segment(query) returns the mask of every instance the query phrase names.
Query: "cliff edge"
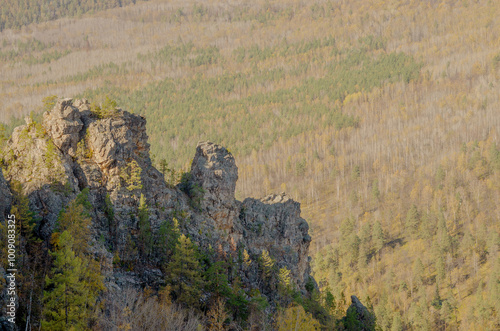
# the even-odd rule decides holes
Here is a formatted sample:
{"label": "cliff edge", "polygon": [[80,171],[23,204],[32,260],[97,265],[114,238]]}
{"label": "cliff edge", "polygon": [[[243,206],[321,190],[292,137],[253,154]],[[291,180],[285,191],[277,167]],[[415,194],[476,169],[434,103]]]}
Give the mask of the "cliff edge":
{"label": "cliff edge", "polygon": [[[165,275],[160,263],[166,258],[153,249],[146,257],[130,248],[139,245],[139,208],[142,199],[148,209],[148,222],[153,234],[158,232],[162,224],[175,225],[203,251],[212,251],[217,258],[231,262],[234,267],[230,278],[239,278],[245,291],[257,290],[271,302],[278,290],[278,281],[265,280],[269,273],[288,272],[291,284],[299,292],[306,293],[306,283],[311,282],[308,252],[310,241],[307,222],[300,217],[300,204],[284,194],[271,195],[259,200],[248,198],[241,202],[234,197],[238,171],[234,158],[226,148],[210,142],[202,142],[197,146],[190,173],[184,174],[182,183],[174,187],[167,184],[162,173],[153,166],[150,157],[145,118],[117,108],[92,109],[87,100],[59,99],[51,110],[44,113],[42,123],[36,123],[27,117],[26,124],[15,129],[3,154],[3,174],[0,178],[1,212],[6,214],[13,199],[7,183],[19,182],[23,192],[29,199],[29,206],[36,216],[36,230],[39,237],[48,241],[55,228],[60,211],[83,190],[88,190],[88,199],[91,204],[91,247],[96,256],[100,256],[108,290],[119,291],[129,286],[158,288],[165,283]],[[114,262],[118,255],[121,260],[136,261],[126,268]],[[268,264],[263,265],[263,257],[268,257]]]}

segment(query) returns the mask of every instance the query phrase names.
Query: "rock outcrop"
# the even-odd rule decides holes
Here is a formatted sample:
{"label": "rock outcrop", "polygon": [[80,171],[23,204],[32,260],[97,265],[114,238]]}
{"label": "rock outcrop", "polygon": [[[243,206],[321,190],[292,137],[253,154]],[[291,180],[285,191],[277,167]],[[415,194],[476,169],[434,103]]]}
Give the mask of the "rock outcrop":
{"label": "rock outcrop", "polygon": [[372,331],[376,330],[376,319],[374,315],[361,303],[357,297],[353,295],[351,298],[352,303],[349,307],[346,312],[346,316],[342,320],[342,325],[344,330]]}
{"label": "rock outcrop", "polygon": [[232,232],[233,226],[233,222],[237,215],[237,205],[235,202],[235,192],[236,182],[238,178],[237,168],[233,156],[223,147],[210,142],[200,142],[197,147],[195,156],[192,163],[191,172],[193,182],[202,190],[201,205],[201,209],[211,218],[216,222],[219,229],[226,230]]}
{"label": "rock outcrop", "polygon": [[254,255],[261,253],[263,250],[267,250],[272,256],[277,257],[277,261],[278,267],[286,267],[290,270],[297,285],[304,284],[308,279],[310,273],[308,251],[311,238],[308,234],[309,227],[306,221],[300,217],[300,204],[288,197],[284,192],[278,195],[273,194],[259,200],[248,198],[243,201],[241,209],[240,221],[243,228],[242,236],[247,246]]}
{"label": "rock outcrop", "polygon": [[[304,292],[310,277],[308,250],[311,239],[309,235],[307,222],[300,217],[300,205],[284,194],[268,196],[261,200],[249,199],[239,202],[234,195],[238,172],[234,158],[228,150],[214,143],[202,142],[197,147],[190,174],[178,187],[169,187],[163,176],[151,163],[145,118],[119,109],[114,109],[104,116],[91,111],[88,100],[63,99],[58,101],[52,110],[45,113],[41,125],[28,120],[26,125],[16,128],[3,156],[6,165],[5,178],[8,182],[19,181],[30,200],[30,207],[38,217],[40,236],[47,239],[52,232],[60,211],[84,189],[88,189],[92,207],[92,248],[107,261],[107,288],[118,290],[128,285],[157,287],[166,279],[156,264],[162,258],[153,252],[149,260],[140,262],[142,267],[130,272],[112,265],[113,253],[131,259],[139,257],[129,248],[137,241],[139,228],[138,209],[141,195],[146,202],[152,231],[156,232],[164,222],[173,222],[173,218],[179,219],[180,230],[191,237],[202,249],[209,250],[214,248],[229,259],[238,260],[238,252],[247,251],[251,261],[237,271],[245,289],[257,288],[265,295],[273,295],[274,287],[263,288],[259,278],[263,272],[258,260],[264,251],[268,252],[278,268],[287,268],[297,289]],[[10,204],[8,188],[0,175],[0,212]],[[111,203],[114,212],[111,217],[106,211]]]}
{"label": "rock outcrop", "polygon": [[72,106],[72,99],[61,99],[51,112],[44,113],[43,123],[46,130],[53,142],[62,152],[76,158],[77,144],[79,140],[79,134],[83,126],[79,110]]}

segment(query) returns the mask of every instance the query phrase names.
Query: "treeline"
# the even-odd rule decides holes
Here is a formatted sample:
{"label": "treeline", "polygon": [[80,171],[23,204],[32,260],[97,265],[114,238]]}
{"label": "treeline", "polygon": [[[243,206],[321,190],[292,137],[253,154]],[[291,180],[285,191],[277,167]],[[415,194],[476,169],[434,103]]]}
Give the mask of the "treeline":
{"label": "treeline", "polygon": [[28,0],[24,1],[10,0],[4,0],[1,5],[0,18],[0,31],[7,29],[18,29],[26,25],[48,21],[55,20],[59,18],[76,16],[78,17],[88,12],[92,13],[94,12],[136,3],[136,0],[103,0],[99,1],[89,0]]}

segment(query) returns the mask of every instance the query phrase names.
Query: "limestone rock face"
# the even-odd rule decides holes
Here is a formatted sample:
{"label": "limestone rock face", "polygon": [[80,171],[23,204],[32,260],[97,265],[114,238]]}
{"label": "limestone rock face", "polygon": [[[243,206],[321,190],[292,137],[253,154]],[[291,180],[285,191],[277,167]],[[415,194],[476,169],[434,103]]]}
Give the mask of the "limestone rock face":
{"label": "limestone rock face", "polygon": [[72,164],[67,162],[68,155],[61,152],[50,137],[46,134],[46,130],[43,126],[33,123],[28,117],[26,125],[15,128],[11,138],[7,143],[3,157],[5,164],[4,175],[7,182],[17,181],[21,183],[23,192],[30,198],[30,209],[40,217],[40,232],[43,237],[49,236],[52,231],[53,226],[62,207],[70,201],[78,190],[78,182],[74,175]]}
{"label": "limestone rock face", "polygon": [[[300,217],[300,205],[284,194],[267,196],[261,200],[249,199],[239,202],[234,197],[238,171],[234,158],[226,148],[210,142],[202,142],[197,146],[188,181],[175,187],[168,186],[162,174],[152,165],[146,128],[146,118],[118,109],[104,115],[92,112],[87,100],[61,99],[52,110],[44,114],[42,125],[30,121],[15,130],[3,156],[6,166],[4,173],[6,182],[19,181],[30,200],[30,209],[36,213],[40,223],[38,228],[43,238],[49,238],[60,211],[84,189],[88,190],[88,198],[92,205],[92,249],[105,259],[103,263],[108,288],[118,291],[128,286],[149,286],[157,289],[166,279],[158,265],[163,256],[153,250],[147,259],[141,258],[136,249],[140,232],[138,210],[141,195],[147,206],[152,233],[155,237],[160,227],[166,223],[172,225],[174,217],[178,220],[180,231],[188,235],[201,249],[218,251],[219,256],[238,264],[238,252],[247,251],[251,261],[238,269],[237,273],[246,289],[258,288],[264,295],[275,296],[276,287],[263,288],[262,273],[257,261],[264,251],[268,251],[278,268],[286,268],[291,271],[292,280],[300,291],[305,291],[305,284],[310,278],[308,251],[310,242],[307,222]],[[10,204],[8,188],[0,175],[0,198],[0,213]],[[118,254],[121,260],[142,266],[126,271],[112,264],[114,254]],[[114,213],[106,212],[111,207]]]}
{"label": "limestone rock face", "polygon": [[240,221],[243,228],[243,237],[247,245],[254,254],[259,254],[263,250],[267,250],[273,257],[279,257],[277,263],[279,267],[286,267],[290,270],[297,285],[302,288],[308,279],[310,271],[308,252],[311,238],[308,234],[309,227],[306,221],[300,217],[300,204],[288,197],[284,192],[278,195],[272,194],[260,200],[248,198],[243,201],[240,217]]}
{"label": "limestone rock face", "polygon": [[228,152],[226,148],[210,142],[201,142],[197,146],[191,169],[192,179],[195,184],[199,186],[202,190],[201,208],[218,223],[219,228],[227,230],[231,230],[233,226],[233,220],[236,216],[235,192],[236,182],[238,178],[238,171],[233,156]]}
{"label": "limestone rock face", "polygon": [[210,142],[201,142],[197,146],[191,169],[191,173],[196,181],[205,190],[204,201],[204,205],[208,205],[212,202],[217,203],[230,203],[234,201],[235,188],[238,177],[237,169],[234,158],[226,148]]}
{"label": "limestone rock face", "polygon": [[79,134],[83,126],[79,110],[72,105],[72,99],[63,99],[58,101],[52,111],[44,113],[43,123],[47,132],[51,137],[55,145],[64,153],[74,157],[76,156],[77,144],[79,140]]}
{"label": "limestone rock face", "polygon": [[121,163],[137,158],[146,161],[149,157],[149,144],[147,143],[146,124],[146,120],[140,116],[130,114],[129,112],[123,111],[119,117],[104,119],[93,122],[88,126],[87,132],[89,147],[93,152],[93,159],[99,166],[103,170],[107,170],[116,165],[121,165]]}

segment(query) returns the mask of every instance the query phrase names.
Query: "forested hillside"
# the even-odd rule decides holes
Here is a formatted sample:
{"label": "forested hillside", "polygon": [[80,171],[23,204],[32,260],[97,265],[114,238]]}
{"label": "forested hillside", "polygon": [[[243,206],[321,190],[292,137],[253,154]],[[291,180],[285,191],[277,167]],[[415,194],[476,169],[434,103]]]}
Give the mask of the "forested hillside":
{"label": "forested hillside", "polygon": [[[86,14],[61,10],[29,20],[6,19],[3,28],[11,28],[0,33],[0,118],[9,129],[20,115],[43,110],[41,99],[49,95],[86,97],[97,104],[112,100],[127,110],[147,116],[150,141],[155,163],[173,185],[180,180],[180,171],[189,169],[193,150],[199,140],[211,140],[226,146],[236,156],[239,172],[236,196],[261,196],[276,191],[285,191],[302,203],[303,217],[311,224],[314,275],[324,294],[332,292],[336,306],[333,314],[345,313],[351,293],[372,305],[382,330],[492,330],[500,327],[500,130],[500,21],[500,4],[490,0],[382,1],[297,1],[209,2],[152,0],[112,9],[121,3],[101,1],[103,6],[85,9]],[[2,17],[19,17],[24,7],[10,6],[6,12],[2,3]],[[50,20],[36,25],[27,23]]]}
{"label": "forested hillside", "polygon": [[7,29],[18,29],[31,23],[35,23],[49,21],[64,17],[79,17],[88,12],[91,14],[98,11],[136,3],[136,0],[102,0],[98,1],[90,0],[31,0],[24,1],[10,0],[4,0],[2,4],[0,20],[0,31]]}

